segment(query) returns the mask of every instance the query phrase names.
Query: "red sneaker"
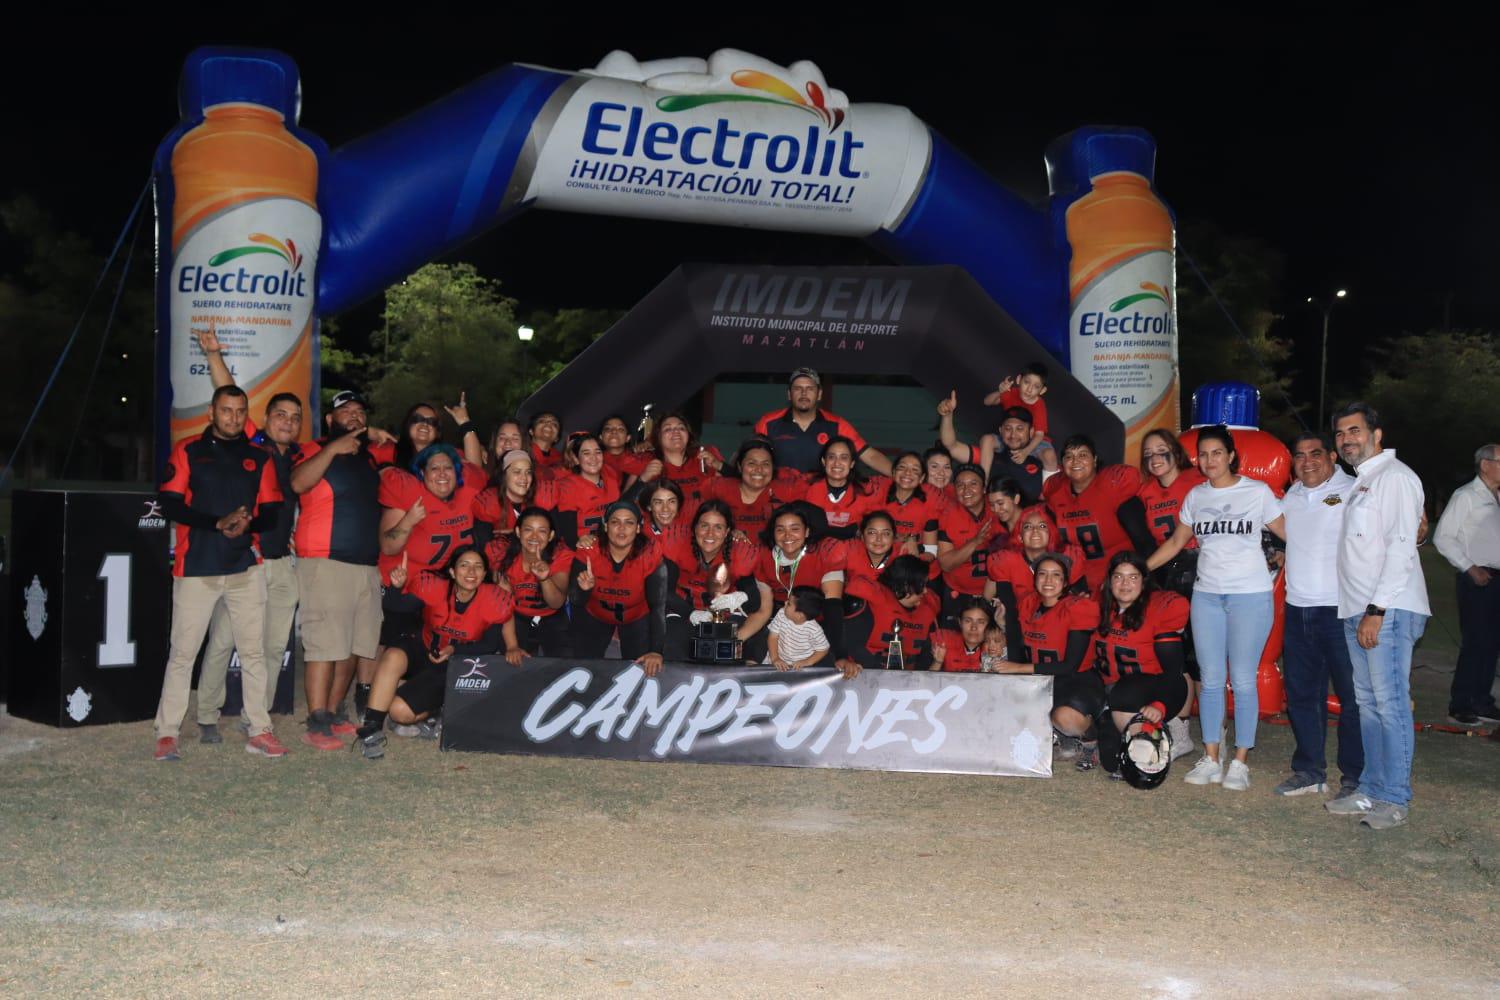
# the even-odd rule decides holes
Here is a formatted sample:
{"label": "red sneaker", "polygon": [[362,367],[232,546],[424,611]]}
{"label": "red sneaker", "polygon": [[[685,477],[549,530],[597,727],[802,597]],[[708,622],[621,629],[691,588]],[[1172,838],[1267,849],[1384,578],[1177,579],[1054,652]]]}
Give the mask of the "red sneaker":
{"label": "red sneaker", "polygon": [[302,742],[319,750],[341,750],[344,746],[341,740],[332,735],[310,730],[306,730],[301,737]]}
{"label": "red sneaker", "polygon": [[155,743],[154,760],[159,762],[172,761],[177,761],[181,760],[177,738],[173,737],[161,737]]}
{"label": "red sneaker", "polygon": [[330,725],[331,731],[334,735],[342,737],[355,735],[357,731],[357,727],[347,719],[337,718]]}
{"label": "red sneaker", "polygon": [[287,755],[287,750],[271,732],[266,732],[250,739],[244,747],[248,753],[261,755],[273,759]]}

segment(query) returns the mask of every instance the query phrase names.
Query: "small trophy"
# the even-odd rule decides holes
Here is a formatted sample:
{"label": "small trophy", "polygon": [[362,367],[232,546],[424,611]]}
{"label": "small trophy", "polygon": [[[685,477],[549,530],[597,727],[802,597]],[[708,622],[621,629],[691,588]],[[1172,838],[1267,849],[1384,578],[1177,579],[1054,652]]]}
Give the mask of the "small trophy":
{"label": "small trophy", "polygon": [[644,442],[649,442],[654,431],[655,419],[652,414],[653,405],[647,402],[643,407],[642,417],[637,429],[637,441]]}
{"label": "small trophy", "polygon": [[[738,622],[734,621],[729,610],[710,610],[711,620],[695,624],[691,660],[697,663],[717,665],[741,665],[744,659],[743,641],[738,638]],[[707,581],[710,594],[710,600],[729,592],[732,583],[728,566],[722,563],[712,573]]]}
{"label": "small trophy", "polygon": [[892,639],[888,645],[886,660],[886,670],[905,670],[904,658],[901,639],[902,626],[898,619],[893,626]]}

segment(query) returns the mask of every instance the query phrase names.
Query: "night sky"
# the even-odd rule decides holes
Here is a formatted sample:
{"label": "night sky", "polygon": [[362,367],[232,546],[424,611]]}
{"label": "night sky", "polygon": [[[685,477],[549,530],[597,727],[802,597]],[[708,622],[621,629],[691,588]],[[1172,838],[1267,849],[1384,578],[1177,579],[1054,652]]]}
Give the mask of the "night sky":
{"label": "night sky", "polygon": [[[1479,32],[1415,28],[1410,20],[1308,23],[1067,17],[1006,21],[1005,34],[953,17],[931,26],[819,22],[787,8],[697,8],[678,17],[643,7],[641,19],[613,29],[607,23],[489,21],[451,16],[295,27],[289,12],[282,29],[198,20],[194,27],[148,32],[140,20],[78,19],[33,33],[4,69],[15,124],[0,195],[31,192],[72,227],[108,246],[148,174],[153,149],[176,120],[176,80],[183,57],[198,43],[278,47],[298,60],[303,76],[303,124],[335,148],[510,61],[570,69],[592,66],[615,47],[645,58],[706,54],[731,45],[783,63],[810,58],[852,102],[903,103],[1016,192],[1039,202],[1046,195],[1042,154],[1048,140],[1085,123],[1131,124],[1149,128],[1159,143],[1157,186],[1181,218],[1211,220],[1230,233],[1259,237],[1285,253],[1289,271],[1277,334],[1297,338],[1299,367],[1314,367],[1319,316],[1300,304],[1307,295],[1347,286],[1352,296],[1334,319],[1334,357],[1369,338],[1439,326],[1448,295],[1454,327],[1500,327],[1500,283],[1495,282],[1500,203],[1490,185],[1500,151],[1494,124],[1493,54]],[[630,306],[683,260],[789,263],[884,262],[860,241],[534,212],[458,251],[528,307]]]}

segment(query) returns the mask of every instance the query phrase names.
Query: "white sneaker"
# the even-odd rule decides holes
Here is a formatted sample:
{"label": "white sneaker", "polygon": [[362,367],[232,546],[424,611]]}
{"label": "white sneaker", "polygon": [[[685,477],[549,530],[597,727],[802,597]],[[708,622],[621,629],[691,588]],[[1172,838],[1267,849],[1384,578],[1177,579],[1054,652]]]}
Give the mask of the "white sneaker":
{"label": "white sneaker", "polygon": [[1185,783],[1196,785],[1217,784],[1223,780],[1223,776],[1220,763],[1204,754],[1184,778]]}
{"label": "white sneaker", "polygon": [[1183,718],[1174,718],[1168,722],[1167,727],[1171,742],[1171,761],[1174,761],[1192,752],[1197,747],[1191,738],[1188,720]]}
{"label": "white sneaker", "polygon": [[1248,764],[1233,758],[1229,763],[1222,780],[1222,787],[1229,790],[1240,791],[1248,790],[1250,783]]}

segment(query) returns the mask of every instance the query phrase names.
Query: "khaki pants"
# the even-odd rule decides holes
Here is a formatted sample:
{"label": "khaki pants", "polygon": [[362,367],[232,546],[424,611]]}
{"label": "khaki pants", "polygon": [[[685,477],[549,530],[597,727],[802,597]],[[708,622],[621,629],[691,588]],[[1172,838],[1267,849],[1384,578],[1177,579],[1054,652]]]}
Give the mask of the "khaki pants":
{"label": "khaki pants", "polygon": [[[267,590],[267,600],[265,609],[263,654],[266,667],[263,702],[268,714],[272,705],[298,603],[299,590],[294,558],[288,557],[263,561]],[[234,639],[227,601],[216,605],[209,631],[197,688],[197,720],[200,725],[213,725],[217,723],[226,698],[226,680]],[[248,703],[253,696],[241,674],[242,700]],[[248,723],[249,714],[242,708],[241,719]]]}
{"label": "khaki pants", "polygon": [[[194,659],[220,601],[227,605],[235,645],[240,654],[243,685],[250,691],[265,690],[264,623],[267,596],[266,577],[263,567],[258,565],[236,575],[173,578],[173,608],[168,659],[155,725],[157,738],[177,736],[188,708]],[[262,699],[245,699],[251,737],[271,731],[271,724]]]}

